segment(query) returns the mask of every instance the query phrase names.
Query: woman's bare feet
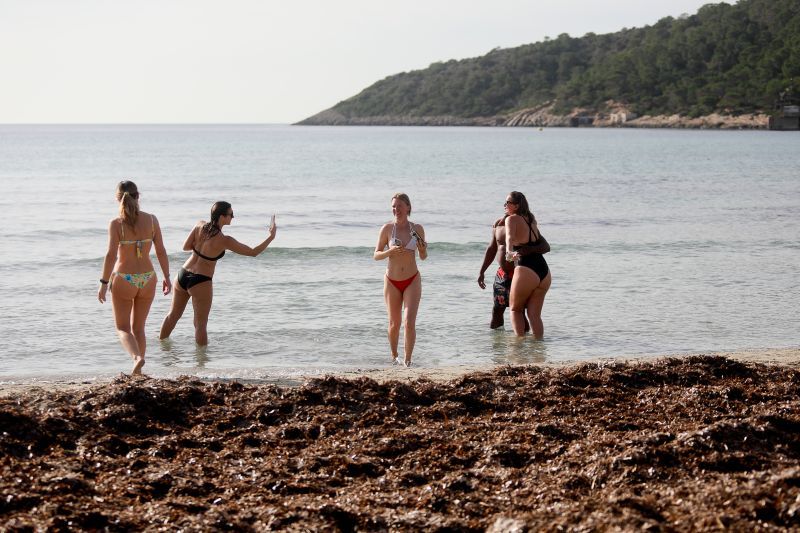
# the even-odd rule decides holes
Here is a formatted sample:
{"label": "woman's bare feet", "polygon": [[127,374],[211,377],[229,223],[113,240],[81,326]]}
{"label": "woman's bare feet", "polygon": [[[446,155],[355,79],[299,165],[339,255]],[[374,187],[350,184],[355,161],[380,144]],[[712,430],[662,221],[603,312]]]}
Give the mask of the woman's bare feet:
{"label": "woman's bare feet", "polygon": [[407,368],[412,366],[412,363],[411,358],[406,358],[404,361],[404,366]]}
{"label": "woman's bare feet", "polygon": [[132,375],[142,375],[142,374],[141,370],[145,363],[145,358],[142,356],[134,358],[134,366],[132,371]]}

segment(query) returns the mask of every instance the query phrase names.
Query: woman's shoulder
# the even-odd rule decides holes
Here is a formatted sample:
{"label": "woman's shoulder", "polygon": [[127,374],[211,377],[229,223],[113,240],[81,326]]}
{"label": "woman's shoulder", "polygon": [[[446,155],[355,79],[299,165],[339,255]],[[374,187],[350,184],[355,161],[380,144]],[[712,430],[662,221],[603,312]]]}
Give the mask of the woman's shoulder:
{"label": "woman's shoulder", "polygon": [[391,229],[394,224],[392,223],[394,222],[388,222],[384,224],[381,227],[380,231],[381,233],[388,230],[389,229]]}

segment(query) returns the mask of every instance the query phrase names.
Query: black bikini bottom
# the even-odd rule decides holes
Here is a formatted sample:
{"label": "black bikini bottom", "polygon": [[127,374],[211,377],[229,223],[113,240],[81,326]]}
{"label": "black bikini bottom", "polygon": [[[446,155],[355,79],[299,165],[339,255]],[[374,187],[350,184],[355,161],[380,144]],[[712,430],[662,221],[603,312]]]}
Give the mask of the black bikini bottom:
{"label": "black bikini bottom", "polygon": [[192,287],[200,283],[213,280],[211,277],[191,272],[183,268],[181,268],[178,274],[177,281],[181,288],[188,291]]}

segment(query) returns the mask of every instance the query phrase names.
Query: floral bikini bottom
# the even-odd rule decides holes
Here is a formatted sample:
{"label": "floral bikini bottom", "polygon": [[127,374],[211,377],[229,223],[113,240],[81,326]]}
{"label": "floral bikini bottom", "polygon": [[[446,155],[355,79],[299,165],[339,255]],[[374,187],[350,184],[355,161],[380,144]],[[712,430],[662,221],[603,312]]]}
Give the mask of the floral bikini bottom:
{"label": "floral bikini bottom", "polygon": [[117,272],[116,276],[125,280],[133,286],[140,289],[144,288],[152,277],[156,275],[154,271],[149,271],[149,272],[129,274]]}

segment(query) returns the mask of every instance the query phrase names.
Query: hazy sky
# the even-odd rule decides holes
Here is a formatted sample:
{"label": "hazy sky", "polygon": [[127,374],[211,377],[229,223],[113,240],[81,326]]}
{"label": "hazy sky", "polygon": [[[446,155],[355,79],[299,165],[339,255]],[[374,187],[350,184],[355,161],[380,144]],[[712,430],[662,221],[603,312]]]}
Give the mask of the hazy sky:
{"label": "hazy sky", "polygon": [[380,79],[399,72],[423,68],[433,62],[480,56],[497,47],[512,47],[567,33],[576,38],[588,32],[605,33],[654,23],[661,17],[695,13],[707,0],[451,0],[281,0],[0,0],[0,123],[282,123],[298,121],[351,96]]}

